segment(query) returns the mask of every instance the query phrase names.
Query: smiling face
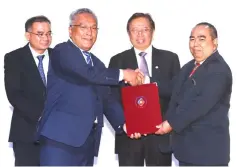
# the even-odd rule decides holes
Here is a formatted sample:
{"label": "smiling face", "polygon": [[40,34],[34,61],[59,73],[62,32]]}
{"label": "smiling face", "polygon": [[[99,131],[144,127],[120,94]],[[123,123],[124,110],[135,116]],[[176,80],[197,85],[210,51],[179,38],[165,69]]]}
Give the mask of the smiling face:
{"label": "smiling face", "polygon": [[148,19],[143,17],[139,17],[131,21],[131,22],[129,25],[129,32],[128,30],[129,37],[131,42],[134,47],[140,50],[144,50],[148,48],[151,44],[154,32],[154,31],[152,28]]}
{"label": "smiling face", "polygon": [[51,27],[49,23],[47,22],[34,22],[31,27],[32,28],[29,28],[28,32],[25,33],[26,38],[29,42],[31,46],[36,52],[41,54],[42,53],[47,49],[48,49],[52,41],[51,32]]}
{"label": "smiling face", "polygon": [[201,62],[208,58],[217,48],[218,42],[217,38],[213,39],[213,38],[211,35],[211,30],[208,26],[204,25],[200,25],[195,27],[194,27],[191,33],[190,38],[189,45],[190,51],[192,54],[196,62]]}
{"label": "smiling face", "polygon": [[69,27],[69,35],[72,40],[77,46],[83,50],[87,51],[91,49],[95,42],[97,38],[97,24],[96,20],[93,16],[92,14],[88,13],[79,13],[81,14],[77,14],[74,21],[73,20],[72,26]]}

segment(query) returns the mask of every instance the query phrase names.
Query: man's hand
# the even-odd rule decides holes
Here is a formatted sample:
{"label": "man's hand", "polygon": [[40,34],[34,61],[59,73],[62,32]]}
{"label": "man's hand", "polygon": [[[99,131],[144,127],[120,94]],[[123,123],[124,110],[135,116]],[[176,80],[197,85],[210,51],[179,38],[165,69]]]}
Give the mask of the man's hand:
{"label": "man's hand", "polygon": [[[130,137],[132,139],[137,139],[141,138],[142,135],[139,133],[133,133],[135,134],[131,134]],[[124,124],[123,127],[124,132],[127,133],[126,126],[126,124]],[[145,134],[144,136],[146,136]]]}
{"label": "man's hand", "polygon": [[145,80],[144,74],[139,70],[125,69],[124,71],[123,69],[123,74],[125,82],[126,82],[133,86],[139,85],[144,83],[144,78]]}
{"label": "man's hand", "polygon": [[157,130],[158,129],[155,133],[156,134],[160,134],[160,135],[168,133],[172,130],[172,128],[168,122],[167,120],[161,123],[161,124],[156,126]]}
{"label": "man's hand", "polygon": [[139,85],[146,83],[145,82],[145,76],[142,71],[139,70],[141,69],[136,69],[135,72],[137,72],[137,76],[136,80],[137,78],[137,83],[141,83]]}

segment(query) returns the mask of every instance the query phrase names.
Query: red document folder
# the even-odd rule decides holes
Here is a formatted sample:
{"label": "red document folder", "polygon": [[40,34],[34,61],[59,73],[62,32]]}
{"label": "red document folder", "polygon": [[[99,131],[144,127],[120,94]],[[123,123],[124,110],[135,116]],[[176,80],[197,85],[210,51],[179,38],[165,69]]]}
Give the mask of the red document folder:
{"label": "red document folder", "polygon": [[153,133],[157,131],[156,125],[158,125],[163,122],[162,121],[162,116],[160,106],[158,93],[158,89],[157,85],[152,83],[153,84],[145,84],[137,86],[131,86],[123,87],[121,91],[122,96],[122,100],[125,118],[127,131],[127,135],[130,136],[130,135],[135,133],[136,132],[142,134],[148,134]]}

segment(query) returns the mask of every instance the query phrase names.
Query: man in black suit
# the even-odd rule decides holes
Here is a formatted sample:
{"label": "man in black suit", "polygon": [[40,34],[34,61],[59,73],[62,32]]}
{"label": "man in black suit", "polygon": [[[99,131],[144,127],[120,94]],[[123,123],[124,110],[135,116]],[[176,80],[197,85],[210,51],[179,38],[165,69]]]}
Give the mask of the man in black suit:
{"label": "man in black suit", "polygon": [[14,107],[12,118],[9,140],[9,142],[13,142],[13,149],[15,157],[15,166],[39,166],[39,157],[40,149],[39,143],[35,143],[34,139],[37,123],[41,116],[44,107],[46,82],[46,78],[48,67],[50,50],[49,48],[52,39],[51,34],[51,23],[49,19],[44,16],[36,16],[27,20],[25,24],[25,37],[29,42],[23,47],[6,54],[5,57],[4,67],[5,71],[5,86],[7,97],[10,103]]}
{"label": "man in black suit", "polygon": [[189,47],[194,59],[183,66],[177,78],[169,106],[166,116],[166,120],[162,124],[158,126],[157,134],[165,134],[172,131],[172,148],[175,156],[179,161],[179,166],[228,166],[230,158],[230,145],[229,122],[228,113],[230,106],[230,100],[232,89],[232,73],[228,65],[217,50],[218,44],[218,37],[216,28],[211,23],[203,22],[196,25],[193,29],[190,36]]}
{"label": "man in black suit", "polygon": [[[180,65],[179,60],[177,54],[167,51],[154,48],[151,44],[155,29],[155,24],[150,15],[142,13],[135,13],[129,18],[127,25],[127,31],[131,42],[133,46],[132,48],[116,55],[111,58],[109,65],[110,68],[120,68],[124,69],[128,68],[135,69],[140,69],[145,75],[145,83],[151,83],[155,82],[159,84],[161,80],[169,81],[178,73],[180,69]],[[171,153],[169,147],[169,135],[164,136],[154,135],[156,134],[151,135],[143,136],[137,140],[127,137],[125,133],[122,135],[116,133],[115,144],[115,151],[118,155],[119,161],[119,166],[143,166],[145,161],[147,166],[171,166]],[[160,94],[160,99],[162,114],[164,115],[167,109],[170,97],[170,94]],[[120,100],[120,93],[118,87],[113,87],[113,90]]]}

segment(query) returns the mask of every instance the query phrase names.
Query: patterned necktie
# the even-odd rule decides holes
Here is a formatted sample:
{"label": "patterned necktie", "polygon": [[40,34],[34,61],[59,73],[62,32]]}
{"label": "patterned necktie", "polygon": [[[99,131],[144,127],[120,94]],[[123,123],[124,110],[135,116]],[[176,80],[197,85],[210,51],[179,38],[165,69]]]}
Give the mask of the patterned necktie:
{"label": "patterned necktie", "polygon": [[195,66],[191,72],[189,76],[190,77],[191,77],[200,65],[200,63],[196,63]]}
{"label": "patterned necktie", "polygon": [[[97,123],[95,124],[103,122],[103,114],[101,114],[100,115],[99,110],[95,110],[95,118],[94,123]],[[91,66],[93,66],[93,65],[90,52],[86,51],[83,51],[83,53],[86,57],[86,63]]]}
{"label": "patterned necktie", "polygon": [[93,66],[90,52],[84,51],[83,52],[83,53],[86,57],[86,63],[90,65],[91,66]]}
{"label": "patterned necktie", "polygon": [[46,78],[44,72],[43,65],[43,61],[44,55],[40,55],[38,56],[37,57],[39,61],[38,65],[38,69],[43,82],[46,87]]}
{"label": "patterned necktie", "polygon": [[144,52],[140,52],[139,55],[141,59],[140,66],[139,66],[141,71],[145,74],[143,75],[150,76],[149,73],[148,67],[145,57],[145,56],[148,54]]}

